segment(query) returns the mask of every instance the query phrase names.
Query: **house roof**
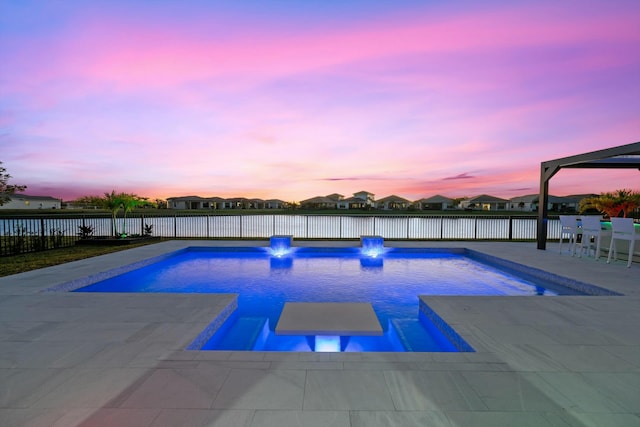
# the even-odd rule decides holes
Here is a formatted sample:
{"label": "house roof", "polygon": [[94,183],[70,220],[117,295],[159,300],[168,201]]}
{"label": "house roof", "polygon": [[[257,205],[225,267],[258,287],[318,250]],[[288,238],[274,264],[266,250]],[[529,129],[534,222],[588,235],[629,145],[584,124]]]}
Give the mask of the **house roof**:
{"label": "house roof", "polygon": [[326,198],[331,199],[336,201],[341,200],[344,198],[344,195],[342,195],[337,193],[334,193],[327,195]]}
{"label": "house roof", "polygon": [[[587,194],[585,195],[554,196],[549,194],[548,198],[549,203],[577,203],[584,198],[592,196]],[[532,194],[528,195],[511,198],[509,201],[514,203],[523,202],[534,203],[538,203],[539,199],[539,194]]]}
{"label": "house roof", "polygon": [[428,198],[424,198],[417,201],[427,203],[436,203],[451,202],[454,200],[453,199],[443,196],[439,195],[435,195]]}
{"label": "house roof", "polygon": [[301,204],[308,203],[324,203],[335,204],[336,202],[337,201],[324,196],[317,196],[309,199],[304,200],[300,202]]}
{"label": "house roof", "polygon": [[493,196],[484,194],[472,198],[468,200],[468,202],[472,203],[485,202],[483,203],[500,202],[508,202],[508,200]]}
{"label": "house roof", "polygon": [[568,199],[572,199],[578,201],[579,201],[586,198],[599,196],[597,195],[599,194],[590,193],[589,194],[585,194],[571,195],[564,196],[564,198]]}
{"label": "house roof", "polygon": [[391,195],[377,200],[377,203],[395,202],[410,203],[411,203],[411,201],[407,199],[395,195]]}
{"label": "house roof", "polygon": [[364,199],[356,197],[348,197],[350,198],[343,199],[337,202],[340,203],[345,203],[343,202],[350,203],[364,203],[366,202]]}
{"label": "house roof", "polygon": [[14,194],[9,197],[13,200],[38,200],[57,201],[61,201],[61,199],[48,196],[37,196],[22,194]]}
{"label": "house roof", "polygon": [[511,202],[513,202],[520,203],[518,202],[533,203],[538,201],[538,199],[539,195],[537,194],[532,194],[528,195],[514,197],[508,200]]}
{"label": "house roof", "polygon": [[[556,203],[577,203],[581,200],[586,197],[591,197],[589,196],[555,196],[549,195],[548,198],[549,202]],[[538,201],[539,197],[539,195],[536,199],[536,203]]]}
{"label": "house roof", "polygon": [[207,200],[209,199],[199,196],[191,195],[193,196],[187,196],[171,197],[167,198],[167,201],[177,201],[196,200]]}
{"label": "house roof", "polygon": [[[264,202],[285,204],[288,202],[278,199],[271,199],[265,200],[257,198],[250,199],[243,197],[228,198],[216,197],[204,197],[193,195],[188,196],[170,197],[166,201],[176,202],[179,201],[207,201],[216,203],[225,202],[240,202],[244,203],[249,202]],[[361,194],[374,195],[365,191],[354,193],[354,196],[345,199],[342,195],[335,193],[325,196],[317,196],[298,202],[302,204],[314,203],[321,204],[335,204],[340,202],[353,203],[365,202],[365,198],[356,196]],[[508,202],[518,203],[523,202],[534,203],[538,202],[539,194],[532,194],[515,197],[508,200],[489,195],[483,194],[464,201],[467,203],[485,203]],[[556,196],[549,196],[549,202],[554,203],[577,203],[584,198],[594,196],[596,194],[582,194],[580,195]],[[435,195],[430,197],[417,200],[415,202],[426,203],[452,203],[454,199],[440,195]],[[391,195],[375,201],[378,203],[383,203],[393,201],[405,203],[412,203],[412,201],[396,195]],[[33,196],[22,194],[17,194],[12,198],[20,198],[24,200],[61,200],[52,197],[44,196]]]}

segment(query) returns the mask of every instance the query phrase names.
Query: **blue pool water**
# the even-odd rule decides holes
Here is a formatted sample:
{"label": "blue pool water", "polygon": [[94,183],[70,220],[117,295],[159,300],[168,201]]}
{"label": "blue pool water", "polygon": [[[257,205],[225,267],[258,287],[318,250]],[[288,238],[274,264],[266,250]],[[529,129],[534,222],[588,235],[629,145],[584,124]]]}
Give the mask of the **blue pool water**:
{"label": "blue pool water", "polygon": [[343,351],[460,351],[459,347],[419,309],[419,295],[555,295],[574,292],[560,288],[550,289],[543,284],[523,279],[487,265],[455,251],[387,249],[372,256],[364,255],[359,248],[329,249],[295,248],[286,255],[276,256],[267,248],[189,248],[158,262],[76,290],[80,292],[164,292],[187,293],[238,293],[238,307],[218,331],[203,345],[203,349],[250,350],[284,350],[307,351],[314,350],[314,342],[308,337],[275,336],[274,330],[285,302],[370,302],[385,332],[383,337],[354,337],[342,343]]}

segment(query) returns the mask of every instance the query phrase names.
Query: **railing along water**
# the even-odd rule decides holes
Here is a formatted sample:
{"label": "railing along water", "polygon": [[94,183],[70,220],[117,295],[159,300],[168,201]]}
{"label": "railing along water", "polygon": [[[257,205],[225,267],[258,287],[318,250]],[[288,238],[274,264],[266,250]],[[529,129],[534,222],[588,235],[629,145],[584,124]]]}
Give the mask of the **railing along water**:
{"label": "railing along water", "polygon": [[[133,214],[125,219],[121,217],[116,218],[116,228],[119,233],[125,232],[130,235],[142,235],[150,229],[153,236],[168,238],[218,238],[261,239],[276,235],[289,235],[299,239],[357,239],[363,235],[377,235],[387,239],[446,240],[535,240],[537,227],[536,216],[442,215],[426,216],[396,215],[322,215],[269,214],[259,215],[190,215],[148,216]],[[94,236],[112,236],[113,224],[110,215],[57,215],[10,216],[0,217],[0,255],[23,253],[74,245],[79,238],[80,226],[92,227]],[[561,227],[557,217],[548,220],[547,239],[559,239]]]}

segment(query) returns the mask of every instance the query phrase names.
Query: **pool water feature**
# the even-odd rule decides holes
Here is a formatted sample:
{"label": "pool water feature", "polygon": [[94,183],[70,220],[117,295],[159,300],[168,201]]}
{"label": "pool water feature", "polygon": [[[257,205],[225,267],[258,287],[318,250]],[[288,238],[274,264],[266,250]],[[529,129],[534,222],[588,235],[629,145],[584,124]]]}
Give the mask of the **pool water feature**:
{"label": "pool water feature", "polygon": [[278,258],[284,257],[290,254],[292,245],[293,236],[289,235],[276,235],[270,237],[270,244],[269,246],[270,254],[275,257]]}
{"label": "pool water feature", "polygon": [[360,240],[361,244],[361,251],[363,255],[363,259],[373,259],[378,258],[384,254],[385,250],[383,237],[379,236],[361,236]]}
{"label": "pool water feature", "polygon": [[76,290],[80,292],[165,292],[188,293],[238,293],[237,306],[231,307],[196,339],[190,348],[216,350],[318,351],[316,336],[281,336],[274,333],[285,302],[366,302],[372,305],[384,332],[382,336],[355,336],[338,338],[328,337],[329,347],[343,351],[472,351],[471,347],[428,307],[419,295],[550,295],[577,294],[581,292],[553,284],[551,280],[524,279],[476,260],[466,250],[441,250],[388,248],[374,256],[368,255],[360,248],[313,248],[291,247],[286,254],[274,254],[270,248],[256,247],[252,248],[191,248],[177,252],[157,262]]}

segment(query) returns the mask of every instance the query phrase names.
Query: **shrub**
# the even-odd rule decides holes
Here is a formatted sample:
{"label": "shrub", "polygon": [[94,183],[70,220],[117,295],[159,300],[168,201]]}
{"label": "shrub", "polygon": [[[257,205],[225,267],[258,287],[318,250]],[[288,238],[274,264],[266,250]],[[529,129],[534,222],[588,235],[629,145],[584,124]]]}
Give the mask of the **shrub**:
{"label": "shrub", "polygon": [[86,239],[92,236],[94,231],[94,227],[91,225],[81,225],[83,226],[79,226],[79,230],[78,234],[82,239]]}

